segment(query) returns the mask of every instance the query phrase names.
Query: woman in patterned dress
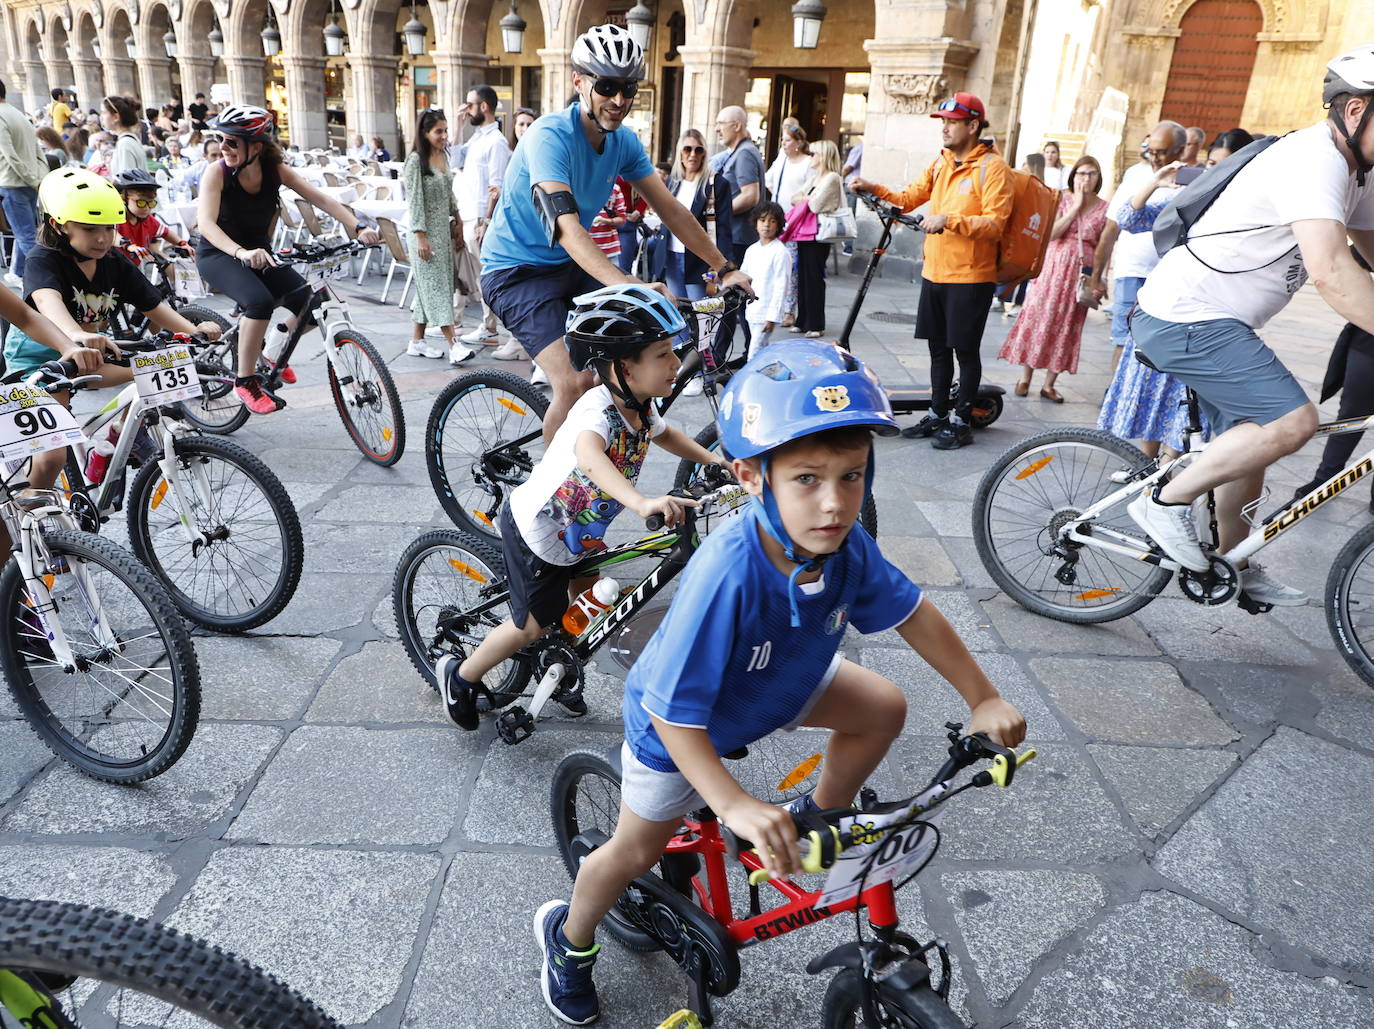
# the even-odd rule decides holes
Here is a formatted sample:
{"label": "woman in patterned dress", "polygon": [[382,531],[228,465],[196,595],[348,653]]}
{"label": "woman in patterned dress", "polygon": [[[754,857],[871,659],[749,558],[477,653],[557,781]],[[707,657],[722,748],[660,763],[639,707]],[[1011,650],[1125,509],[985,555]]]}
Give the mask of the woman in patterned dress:
{"label": "woman in patterned dress", "polygon": [[[443,111],[428,108],[420,116],[415,136],[416,146],[406,159],[404,170],[405,192],[409,207],[408,249],[414,274],[415,294],[412,310],[412,336],[407,352],[411,356],[440,359],[447,354],[472,356],[472,351],[457,343],[454,334],[454,284],[453,233],[450,220],[456,213],[452,184],[453,175],[448,162],[448,129]],[[449,351],[425,343],[424,336],[428,324],[439,324]]]}
{"label": "woman in patterned dress", "polygon": [[1069,174],[1070,187],[1061,196],[1042,270],[998,356],[1004,360],[1023,365],[1022,374],[1014,389],[1017,396],[1027,396],[1035,369],[1048,372],[1039,396],[1058,404],[1064,401],[1054,386],[1060,372],[1076,373],[1082,333],[1087,308],[1077,302],[1077,284],[1083,268],[1092,264],[1094,251],[1105,224],[1107,203],[1098,196],[1103,179],[1099,163],[1086,155],[1077,161]]}

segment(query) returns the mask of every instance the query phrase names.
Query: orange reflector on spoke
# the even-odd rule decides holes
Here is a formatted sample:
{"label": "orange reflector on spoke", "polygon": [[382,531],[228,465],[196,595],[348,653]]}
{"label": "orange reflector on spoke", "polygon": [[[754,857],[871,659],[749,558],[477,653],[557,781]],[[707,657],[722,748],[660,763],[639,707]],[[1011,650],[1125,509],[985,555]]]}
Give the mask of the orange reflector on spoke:
{"label": "orange reflector on spoke", "polygon": [[485,584],[488,580],[481,572],[469,565],[456,559],[449,559],[449,564],[456,570],[480,584]]}
{"label": "orange reflector on spoke", "polygon": [[1076,595],[1075,599],[1086,600],[1099,599],[1116,595],[1117,593],[1121,592],[1121,588],[1115,587],[1110,588],[1090,590]]}
{"label": "orange reflector on spoke", "polygon": [[795,766],[778,784],[777,790],[781,792],[793,788],[811,776],[820,764],[823,758],[821,753],[816,753]]}
{"label": "orange reflector on spoke", "polygon": [[42,577],[46,588],[51,590],[55,581],[55,575],[51,573],[45,573]]}
{"label": "orange reflector on spoke", "polygon": [[489,526],[495,526],[492,520],[486,513],[474,509],[472,513],[476,519]]}
{"label": "orange reflector on spoke", "polygon": [[163,479],[155,489],[150,506],[151,510],[155,510],[159,507],[166,495],[169,485],[167,480]]}
{"label": "orange reflector on spoke", "polygon": [[394,434],[392,429],[389,427],[383,427],[381,433],[382,437],[385,442],[391,442]]}
{"label": "orange reflector on spoke", "polygon": [[508,398],[501,397],[496,399],[500,405],[521,416],[528,414],[528,412],[525,408]]}
{"label": "orange reflector on spoke", "polygon": [[1017,481],[1025,479],[1041,470],[1053,460],[1053,456],[1046,456],[1028,466],[1015,476]]}

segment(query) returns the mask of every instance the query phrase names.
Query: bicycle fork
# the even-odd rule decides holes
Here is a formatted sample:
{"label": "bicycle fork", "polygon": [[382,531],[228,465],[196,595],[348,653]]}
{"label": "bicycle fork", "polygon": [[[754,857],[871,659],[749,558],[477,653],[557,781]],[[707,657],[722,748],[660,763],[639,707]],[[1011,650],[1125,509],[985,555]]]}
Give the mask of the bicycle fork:
{"label": "bicycle fork", "polygon": [[[69,674],[78,670],[78,660],[60,621],[52,616],[58,610],[50,588],[55,579],[55,572],[40,573],[36,556],[42,540],[34,538],[39,533],[35,523],[25,523],[21,528],[21,543],[15,555],[36,620],[52,652],[54,664]],[[104,651],[118,652],[122,645],[110,629],[97,591],[92,588],[88,571],[83,563],[68,559],[66,572],[73,577],[96,643]],[[36,517],[62,514],[58,508],[48,508],[33,512]]]}
{"label": "bicycle fork", "polygon": [[185,431],[164,421],[162,425],[162,455],[158,462],[164,482],[155,489],[151,504],[154,509],[161,504],[169,490],[172,495],[172,502],[177,512],[180,525],[194,556],[215,541],[226,538],[227,532],[219,515],[217,501],[211,489],[205,469],[191,461],[185,471],[189,472],[195,498],[207,514],[207,523],[214,527],[208,532],[193,520],[194,505],[188,492],[175,448],[176,439]]}

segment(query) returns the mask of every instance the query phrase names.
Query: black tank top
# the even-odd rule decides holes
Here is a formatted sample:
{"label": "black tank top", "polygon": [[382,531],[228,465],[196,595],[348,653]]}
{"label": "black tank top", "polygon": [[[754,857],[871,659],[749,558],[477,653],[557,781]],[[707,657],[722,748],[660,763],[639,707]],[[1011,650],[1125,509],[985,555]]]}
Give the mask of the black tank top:
{"label": "black tank top", "polygon": [[[239,181],[221,161],[220,166],[223,176],[219,213],[216,223],[236,244],[245,249],[270,248],[269,232],[273,219],[277,214],[281,181],[276,167],[263,166],[263,178],[260,190],[256,194],[245,191]],[[216,249],[202,239],[201,248]]]}

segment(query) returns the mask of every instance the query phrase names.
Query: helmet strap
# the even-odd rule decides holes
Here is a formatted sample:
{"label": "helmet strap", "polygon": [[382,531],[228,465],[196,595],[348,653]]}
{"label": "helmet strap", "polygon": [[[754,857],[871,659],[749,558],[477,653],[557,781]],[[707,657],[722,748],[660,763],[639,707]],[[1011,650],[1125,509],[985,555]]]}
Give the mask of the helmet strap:
{"label": "helmet strap", "polygon": [[1329,114],[1350,150],[1356,165],[1356,188],[1364,188],[1366,176],[1374,167],[1364,158],[1359,141],[1374,112],[1374,95],[1365,94],[1366,106],[1363,114],[1354,132],[1346,132],[1344,114],[1334,104],[1329,110]]}
{"label": "helmet strap", "polygon": [[633,410],[639,414],[644,425],[647,429],[652,401],[650,397],[641,401],[633,392],[625,377],[623,361],[618,358],[608,362],[611,376],[603,376],[604,383],[611,392]]}

